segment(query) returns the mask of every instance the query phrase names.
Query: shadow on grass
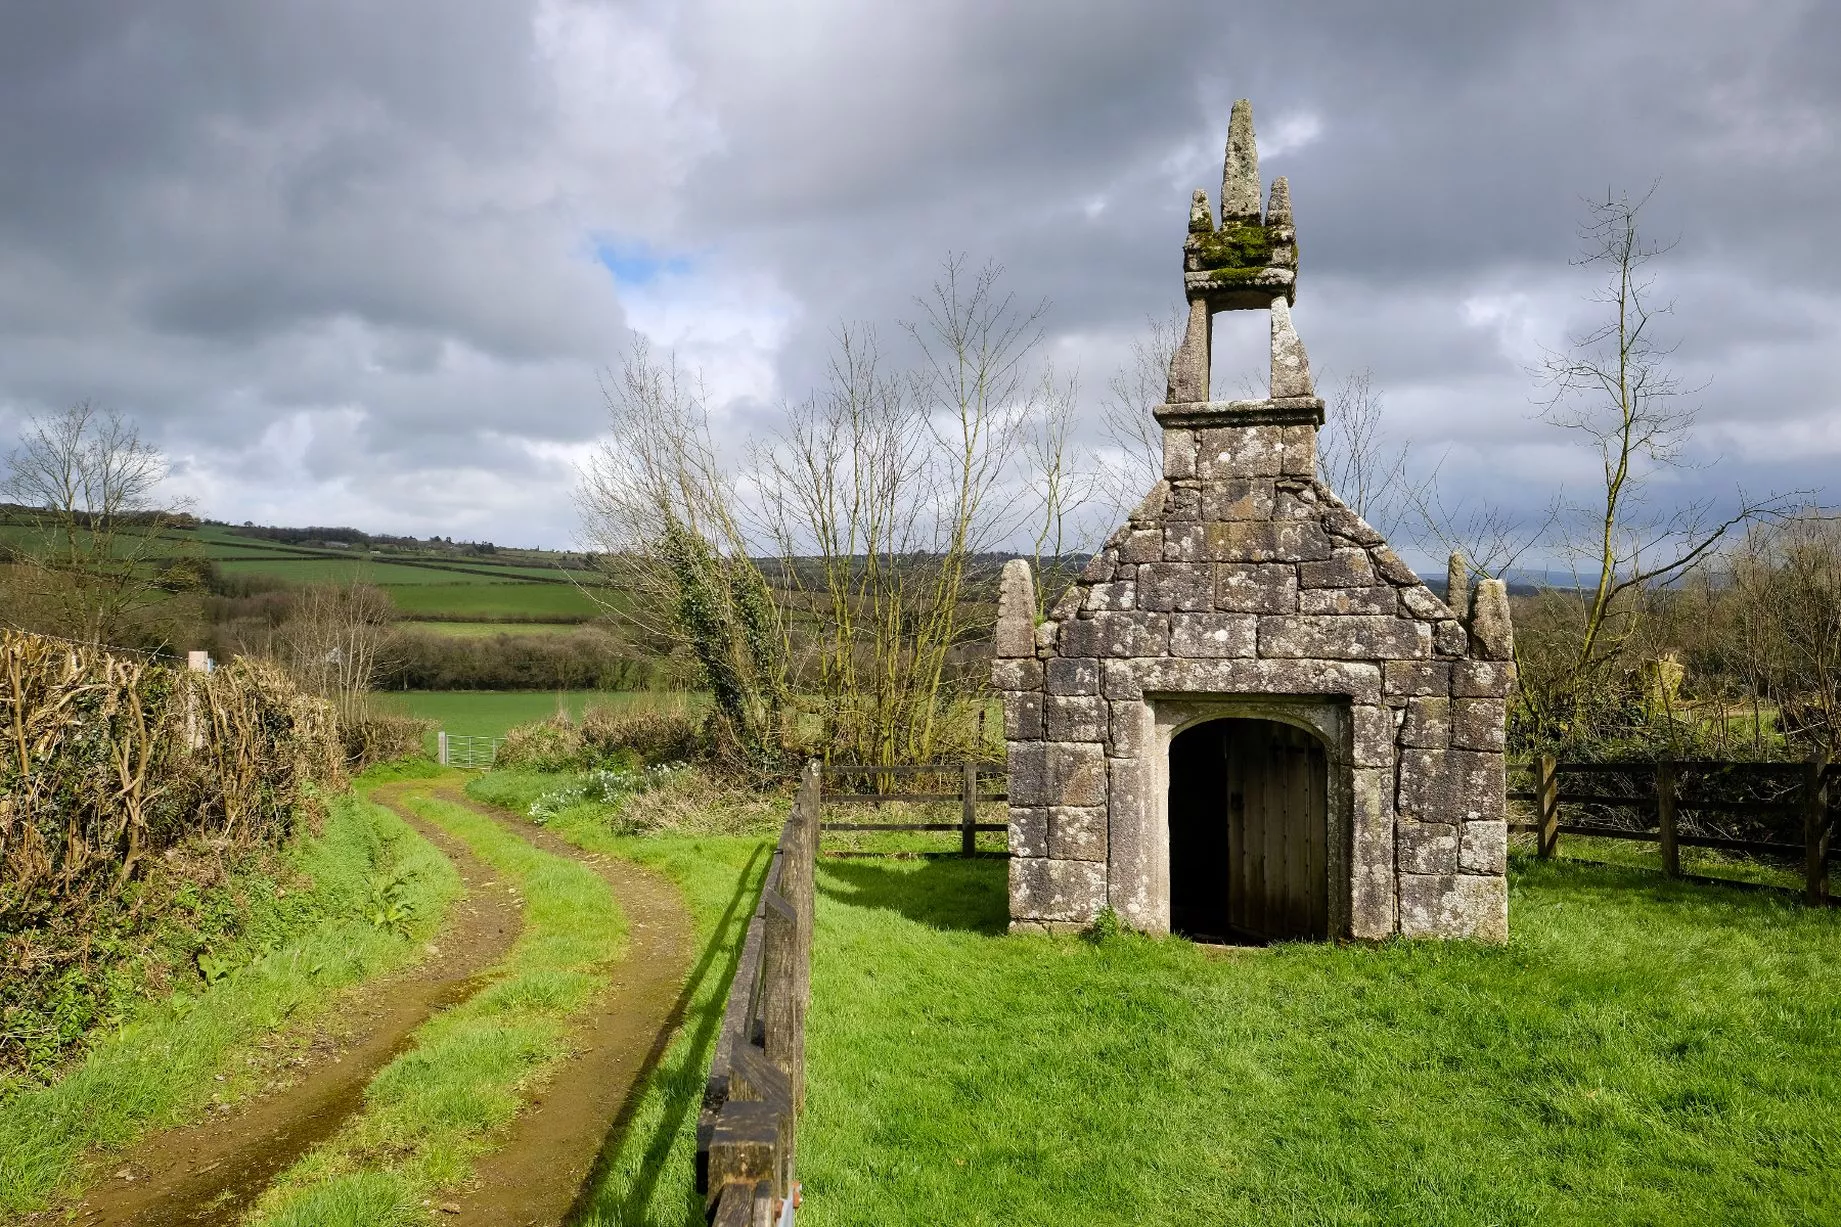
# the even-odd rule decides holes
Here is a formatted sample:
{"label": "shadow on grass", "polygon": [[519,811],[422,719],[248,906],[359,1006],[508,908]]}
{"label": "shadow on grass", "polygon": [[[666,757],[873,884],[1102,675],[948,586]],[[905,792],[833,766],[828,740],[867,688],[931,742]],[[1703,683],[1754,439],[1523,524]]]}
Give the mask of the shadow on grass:
{"label": "shadow on grass", "polygon": [[[1565,855],[1542,861],[1531,854],[1515,853],[1508,860],[1511,887],[1530,885],[1562,889],[1606,906],[1640,900],[1694,909],[1704,917],[1723,916],[1726,923],[1740,924],[1762,911],[1822,914],[1830,909],[1806,907],[1799,891],[1770,883],[1688,874],[1672,879],[1663,876],[1659,867]],[[1511,924],[1515,906],[1511,903]]]}
{"label": "shadow on grass", "polygon": [[[628,1127],[706,977],[715,969],[725,990],[733,979],[742,953],[742,932],[751,917],[757,884],[755,869],[766,849],[757,847],[740,874],[736,889],[686,981],[665,1024],[661,1027],[631,1092],[609,1130],[601,1154],[564,1222],[578,1222],[599,1210],[595,1194],[623,1150]],[[627,1189],[614,1212],[618,1223],[641,1223],[667,1158],[689,1112],[701,1104],[702,1080],[687,1078],[667,1104],[664,1114],[644,1148],[639,1180]],[[687,1070],[708,1071],[717,1030],[728,1002],[726,990],[700,1010],[683,1064]],[[728,949],[717,970],[717,959],[727,945]]]}
{"label": "shadow on grass", "polygon": [[821,859],[816,884],[822,896],[850,907],[888,910],[928,927],[995,935],[1005,933],[1008,924],[1007,859],[994,858],[905,860],[876,862],[868,858],[836,859]]}

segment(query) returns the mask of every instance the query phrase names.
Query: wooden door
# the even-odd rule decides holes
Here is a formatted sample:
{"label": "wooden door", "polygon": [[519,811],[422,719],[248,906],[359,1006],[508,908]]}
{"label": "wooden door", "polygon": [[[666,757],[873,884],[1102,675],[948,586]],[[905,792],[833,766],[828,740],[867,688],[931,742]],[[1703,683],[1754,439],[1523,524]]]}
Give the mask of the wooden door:
{"label": "wooden door", "polygon": [[1327,761],[1323,746],[1310,732],[1274,721],[1234,719],[1217,722],[1222,726],[1227,830],[1227,910],[1230,929],[1263,940],[1328,937],[1327,824]]}

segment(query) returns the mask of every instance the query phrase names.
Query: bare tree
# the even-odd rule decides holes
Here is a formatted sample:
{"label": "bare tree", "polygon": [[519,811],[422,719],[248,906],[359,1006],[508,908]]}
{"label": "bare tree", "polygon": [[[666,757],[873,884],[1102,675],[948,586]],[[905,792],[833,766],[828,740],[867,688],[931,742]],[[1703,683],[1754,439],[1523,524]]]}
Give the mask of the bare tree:
{"label": "bare tree", "polygon": [[1069,555],[1090,545],[1090,527],[1082,514],[1098,492],[1102,468],[1095,466],[1075,436],[1078,423],[1078,381],[1072,377],[1061,379],[1052,370],[1044,372],[1032,404],[1023,442],[1027,479],[1040,505],[1032,541],[1039,617],[1044,614],[1077,573],[1069,565]]}
{"label": "bare tree", "polygon": [[1372,371],[1365,368],[1339,380],[1328,405],[1326,428],[1320,435],[1319,451],[1323,477],[1348,506],[1385,536],[1396,536],[1413,501],[1407,474],[1408,446],[1391,444],[1385,430],[1382,393],[1375,387]]}
{"label": "bare tree", "polygon": [[1767,702],[1777,709],[1780,732],[1789,740],[1832,753],[1841,750],[1841,523],[1810,508],[1779,522],[1754,526],[1732,551],[1731,596],[1739,624],[1733,637],[1738,664],[1752,684],[1754,742],[1761,746],[1764,722],[1758,703]]}
{"label": "bare tree", "polygon": [[132,422],[83,402],[52,416],[31,418],[19,446],[10,453],[0,492],[19,505],[16,513],[34,529],[32,538],[14,554],[38,597],[58,610],[59,632],[100,644],[120,638],[133,617],[176,587],[189,586],[196,577],[186,567],[172,565],[189,545],[169,536],[184,508],[157,502],[156,492],[169,469],[164,455],[141,438]]}
{"label": "bare tree", "polygon": [[276,636],[284,663],[301,687],[332,702],[342,724],[363,719],[372,683],[382,663],[381,655],[394,615],[394,606],[385,591],[355,580],[345,584],[316,584],[300,589]]}
{"label": "bare tree", "polygon": [[1165,399],[1170,360],[1182,338],[1188,315],[1186,307],[1162,316],[1146,316],[1146,331],[1132,341],[1127,364],[1112,374],[1102,406],[1102,428],[1107,442],[1115,455],[1097,469],[1100,493],[1119,516],[1133,509],[1163,477],[1163,431],[1150,410]]}
{"label": "bare tree", "polygon": [[[754,694],[796,701],[815,719],[762,732],[805,737],[816,722],[821,748],[865,762],[922,761],[969,747],[981,705],[973,649],[991,619],[986,555],[1037,530],[1043,551],[1066,547],[1086,482],[1074,443],[1073,386],[1042,372],[1034,360],[1043,306],[1020,305],[1001,285],[1001,270],[949,257],[905,332],[913,342],[915,365],[890,364],[869,327],[841,328],[823,387],[787,410],[783,424],[723,456],[714,445],[707,407],[694,383],[636,349],[609,397],[613,437],[584,472],[580,501],[587,536],[638,597],[609,611],[623,622],[646,620],[693,647],[723,706],[722,675],[753,679]],[[687,583],[681,557],[700,552],[709,582]]]}
{"label": "bare tree", "polygon": [[748,538],[739,516],[735,478],[714,445],[706,397],[699,381],[680,371],[674,359],[659,364],[643,341],[634,343],[617,380],[603,386],[611,433],[583,468],[577,498],[586,536],[602,556],[598,564],[616,578],[627,599],[600,602],[613,620],[633,629],[642,640],[664,645],[691,659],[712,691],[724,741],[756,764],[778,751],[778,729],[786,697],[786,630],[761,572],[750,556]]}
{"label": "bare tree", "polygon": [[1574,337],[1566,350],[1549,353],[1538,374],[1549,391],[1543,417],[1577,436],[1597,455],[1603,477],[1590,501],[1566,506],[1566,518],[1574,527],[1562,545],[1573,560],[1587,604],[1569,675],[1578,684],[1616,656],[1642,608],[1636,596],[1649,586],[1672,582],[1707,560],[1732,530],[1758,518],[1781,513],[1789,504],[1781,495],[1754,501],[1741,492],[1735,507],[1718,512],[1713,498],[1692,501],[1671,511],[1652,512],[1644,505],[1645,484],[1660,470],[1685,464],[1681,450],[1692,432],[1697,409],[1686,399],[1701,389],[1685,386],[1668,365],[1675,346],[1657,336],[1659,322],[1673,307],[1653,300],[1654,279],[1647,266],[1674,246],[1644,239],[1638,216],[1655,189],[1637,199],[1618,194],[1590,204],[1578,266],[1604,271],[1604,283],[1591,299],[1605,308],[1601,321]]}

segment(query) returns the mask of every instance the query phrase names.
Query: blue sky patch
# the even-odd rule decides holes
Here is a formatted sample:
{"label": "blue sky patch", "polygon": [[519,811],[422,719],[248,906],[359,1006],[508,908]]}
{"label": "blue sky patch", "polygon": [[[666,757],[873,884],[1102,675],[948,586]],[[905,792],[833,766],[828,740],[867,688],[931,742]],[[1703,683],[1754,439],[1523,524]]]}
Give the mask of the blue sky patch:
{"label": "blue sky patch", "polygon": [[663,275],[681,275],[689,272],[694,264],[690,256],[682,254],[655,252],[648,244],[600,240],[595,243],[595,256],[621,285],[636,287],[650,284]]}

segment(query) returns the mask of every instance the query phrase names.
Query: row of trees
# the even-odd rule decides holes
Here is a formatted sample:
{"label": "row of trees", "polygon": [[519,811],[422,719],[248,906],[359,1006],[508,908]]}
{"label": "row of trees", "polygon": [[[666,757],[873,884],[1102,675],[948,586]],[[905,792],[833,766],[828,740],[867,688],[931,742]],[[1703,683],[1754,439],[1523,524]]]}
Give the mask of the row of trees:
{"label": "row of trees", "polygon": [[1090,495],[1088,479],[1070,466],[1075,389],[1038,359],[1043,306],[1022,304],[1002,288],[997,268],[975,269],[950,258],[902,333],[908,361],[890,361],[872,328],[839,329],[823,387],[788,410],[779,426],[727,454],[714,444],[707,400],[696,380],[639,344],[607,391],[612,436],[586,468],[580,500],[587,536],[639,599],[617,612],[649,640],[672,645],[698,664],[713,694],[722,738],[745,759],[771,764],[793,741],[865,763],[922,760],[976,749],[982,740],[982,670],[972,667],[993,617],[989,590],[996,550],[1019,539],[1032,540],[1040,563],[1057,568],[1073,543],[1071,517]]}
{"label": "row of trees", "polygon": [[[912,362],[892,366],[869,329],[839,330],[825,387],[787,412],[782,426],[725,454],[713,444],[708,409],[696,381],[640,346],[608,392],[613,434],[586,472],[580,500],[589,537],[649,595],[647,635],[698,661],[738,742],[768,754],[795,693],[814,697],[821,746],[869,762],[929,757],[962,745],[978,682],[965,660],[989,620],[984,553],[1029,542],[1050,601],[1090,541],[1084,530],[1111,523],[1161,475],[1161,432],[1146,410],[1159,399],[1177,325],[1156,321],[1107,389],[1101,447],[1082,451],[1074,417],[1078,389],[1035,360],[1041,308],[1022,309],[998,289],[996,273],[950,260],[904,333]],[[1697,390],[1674,376],[1651,264],[1669,249],[1645,238],[1639,221],[1648,197],[1611,196],[1589,206],[1578,264],[1601,275],[1598,321],[1538,366],[1542,418],[1594,457],[1598,481],[1557,494],[1533,522],[1486,503],[1447,502],[1437,467],[1416,474],[1405,447],[1388,442],[1381,395],[1367,371],[1336,383],[1321,446],[1325,478],[1383,533],[1455,552],[1477,576],[1508,577],[1528,559],[1571,564],[1573,580],[1519,605],[1521,695],[1512,729],[1518,749],[1678,743],[1696,719],[1724,745],[1733,740],[1725,711],[1743,695],[1755,711],[1749,742],[1758,751],[1834,736],[1829,659],[1838,649],[1832,609],[1818,606],[1835,570],[1833,534],[1805,492],[1705,497],[1657,510],[1653,484],[1686,461]],[[1670,705],[1704,692],[1707,702],[1689,712]],[[1720,614],[1682,617],[1695,600]]]}

